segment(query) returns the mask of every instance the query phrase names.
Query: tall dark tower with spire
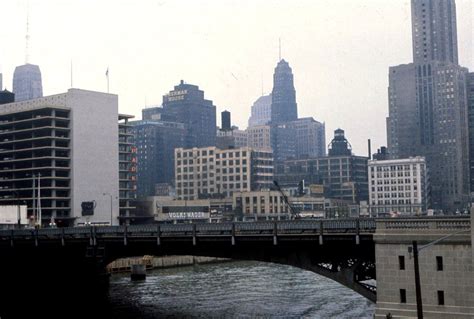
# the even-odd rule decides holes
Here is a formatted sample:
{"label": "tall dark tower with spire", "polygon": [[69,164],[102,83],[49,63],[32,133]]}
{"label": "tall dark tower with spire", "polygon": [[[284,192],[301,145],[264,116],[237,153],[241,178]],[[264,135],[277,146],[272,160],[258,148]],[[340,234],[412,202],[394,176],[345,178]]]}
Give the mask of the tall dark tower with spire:
{"label": "tall dark tower with spire", "polygon": [[297,111],[296,94],[294,86],[293,75],[292,70],[287,62],[283,59],[281,59],[275,68],[273,89],[272,93],[271,116],[271,120],[272,124],[277,124],[297,120]]}

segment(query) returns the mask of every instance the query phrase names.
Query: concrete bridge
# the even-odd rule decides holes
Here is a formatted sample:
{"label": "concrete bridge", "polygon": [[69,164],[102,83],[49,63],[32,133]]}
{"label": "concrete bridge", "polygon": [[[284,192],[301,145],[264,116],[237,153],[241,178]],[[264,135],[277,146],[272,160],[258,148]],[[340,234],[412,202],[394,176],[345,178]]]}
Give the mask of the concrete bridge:
{"label": "concrete bridge", "polygon": [[50,293],[53,300],[60,298],[73,287],[93,292],[100,283],[107,283],[106,265],[119,258],[146,255],[189,255],[219,257],[247,260],[253,260],[285,264],[314,272],[332,279],[364,296],[373,302],[377,301],[376,275],[384,278],[389,275],[378,270],[379,259],[376,255],[380,250],[382,268],[390,268],[386,250],[376,248],[377,238],[383,242],[391,231],[405,234],[400,242],[414,240],[427,240],[437,236],[432,232],[431,237],[421,238],[410,230],[422,230],[419,225],[425,225],[446,231],[454,231],[461,227],[470,227],[469,218],[439,218],[411,219],[349,219],[243,222],[215,224],[196,224],[113,226],[42,229],[0,230],[0,253],[2,257],[0,272],[5,299],[0,297],[1,301],[22,293],[22,287],[55,287]]}

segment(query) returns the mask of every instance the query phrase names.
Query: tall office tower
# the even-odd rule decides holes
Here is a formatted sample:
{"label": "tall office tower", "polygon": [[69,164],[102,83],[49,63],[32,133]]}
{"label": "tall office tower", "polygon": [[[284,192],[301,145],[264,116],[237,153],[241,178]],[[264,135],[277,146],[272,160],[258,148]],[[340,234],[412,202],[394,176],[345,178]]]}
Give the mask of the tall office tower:
{"label": "tall office tower", "polygon": [[13,93],[15,93],[15,101],[17,102],[39,98],[43,96],[41,72],[39,66],[31,64],[26,64],[24,65],[18,66],[15,68],[13,80]]}
{"label": "tall office tower", "polygon": [[471,199],[474,198],[474,72],[470,72],[467,77],[467,89],[468,111],[468,115],[469,137],[469,158],[470,164],[469,162],[470,176],[470,185]]}
{"label": "tall office tower", "polygon": [[387,122],[388,147],[391,158],[398,159],[413,156],[424,156],[431,176],[431,194],[433,208],[450,212],[465,208],[469,199],[469,181],[468,136],[466,82],[467,69],[460,67],[457,63],[457,46],[455,8],[454,0],[412,0],[413,55],[414,63],[392,67],[389,71],[389,115]]}
{"label": "tall office tower", "polygon": [[137,148],[137,197],[155,196],[156,184],[166,184],[170,185],[174,184],[174,160],[175,148],[179,148],[185,146],[186,132],[185,125],[181,123],[146,120],[132,122],[135,140],[135,144]]}
{"label": "tall office tower", "polygon": [[277,124],[295,120],[298,118],[297,113],[296,93],[294,87],[292,70],[287,62],[283,58],[276,66],[274,74],[274,81],[272,94],[271,115],[271,121],[273,124]]}
{"label": "tall office tower", "polygon": [[204,93],[198,86],[186,84],[182,80],[179,85],[175,86],[173,90],[163,97],[163,109],[161,115],[161,119],[165,121],[183,123],[187,131],[185,146],[189,148],[196,147],[215,146],[216,142],[216,108],[211,100],[204,99]]}
{"label": "tall office tower", "polygon": [[326,155],[325,124],[317,121],[311,117],[309,118],[301,118],[294,121],[288,123],[288,126],[294,130],[296,135],[296,158],[320,157]]}
{"label": "tall office tower", "polygon": [[457,34],[456,17],[456,8],[454,0],[412,0],[412,35],[414,63],[428,63],[432,61],[447,62],[458,64]]}
{"label": "tall office tower", "polygon": [[251,108],[251,115],[248,121],[248,126],[250,127],[269,124],[271,120],[271,115],[272,95],[270,94],[268,95],[264,95],[258,98],[254,103]]}

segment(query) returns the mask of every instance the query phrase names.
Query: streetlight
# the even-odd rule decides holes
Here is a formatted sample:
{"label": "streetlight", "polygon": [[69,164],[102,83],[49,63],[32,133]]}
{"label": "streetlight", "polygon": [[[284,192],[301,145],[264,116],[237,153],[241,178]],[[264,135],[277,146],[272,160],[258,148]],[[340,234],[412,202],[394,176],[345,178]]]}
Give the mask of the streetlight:
{"label": "streetlight", "polygon": [[413,252],[414,263],[415,285],[416,293],[416,297],[417,315],[418,319],[423,319],[423,310],[421,292],[421,284],[419,272],[419,268],[418,255],[421,250],[429,247],[443,240],[458,234],[466,232],[472,232],[469,228],[468,230],[464,230],[460,231],[444,236],[425,245],[418,247],[417,241],[412,241],[412,247],[408,247],[408,251],[410,254]]}
{"label": "streetlight", "polygon": [[103,196],[107,196],[106,195],[110,196],[110,224],[112,227],[113,223],[113,198],[112,194],[108,193],[103,193]]}

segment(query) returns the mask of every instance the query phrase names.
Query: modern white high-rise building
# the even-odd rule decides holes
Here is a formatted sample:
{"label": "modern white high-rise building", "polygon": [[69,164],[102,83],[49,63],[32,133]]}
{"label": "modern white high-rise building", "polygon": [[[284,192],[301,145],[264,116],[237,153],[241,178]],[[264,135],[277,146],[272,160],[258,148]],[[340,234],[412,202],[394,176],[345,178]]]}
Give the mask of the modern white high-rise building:
{"label": "modern white high-rise building", "polygon": [[[0,205],[27,204],[29,218],[36,216],[37,221],[40,216],[43,225],[48,224],[52,218],[60,226],[69,226],[81,224],[86,222],[117,225],[119,221],[119,150],[118,99],[117,95],[75,89],[71,89],[66,93],[1,105],[0,110]],[[83,216],[83,203],[90,202],[94,207],[94,214],[90,216]],[[128,143],[128,135],[121,134],[121,144]]]}
{"label": "modern white high-rise building", "polygon": [[39,66],[27,63],[27,64],[16,67],[14,72],[13,83],[13,92],[15,95],[15,101],[17,102],[39,98],[43,96],[41,72]]}

